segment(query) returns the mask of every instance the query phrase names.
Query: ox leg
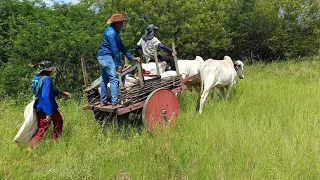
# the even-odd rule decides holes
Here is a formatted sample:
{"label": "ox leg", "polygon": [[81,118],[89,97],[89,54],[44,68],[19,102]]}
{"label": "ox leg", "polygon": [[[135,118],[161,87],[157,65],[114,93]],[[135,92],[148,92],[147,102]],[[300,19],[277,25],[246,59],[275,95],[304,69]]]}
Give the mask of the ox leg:
{"label": "ox leg", "polygon": [[227,87],[226,96],[226,100],[230,95],[232,90],[233,84],[234,83],[232,83],[228,85]]}
{"label": "ox leg", "polygon": [[213,88],[216,82],[211,80],[213,79],[212,78],[208,79],[209,78],[204,78],[203,74],[208,73],[205,71],[203,71],[201,76],[202,82],[202,94],[200,98],[199,107],[199,114],[202,114],[203,108],[204,103],[209,93],[211,88]]}
{"label": "ox leg", "polygon": [[218,87],[213,88],[215,89],[215,91],[222,100],[225,96],[225,92],[223,88],[223,87],[218,88]]}
{"label": "ox leg", "polygon": [[202,112],[203,109],[203,106],[206,99],[209,93],[209,90],[205,90],[202,94],[200,100],[199,114],[202,114],[203,110]]}

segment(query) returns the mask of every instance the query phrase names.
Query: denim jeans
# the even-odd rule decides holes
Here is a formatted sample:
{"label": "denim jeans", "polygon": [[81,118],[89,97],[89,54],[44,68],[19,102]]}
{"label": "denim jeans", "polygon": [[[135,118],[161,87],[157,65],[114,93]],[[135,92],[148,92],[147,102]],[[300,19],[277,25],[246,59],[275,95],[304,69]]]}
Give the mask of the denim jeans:
{"label": "denim jeans", "polygon": [[118,93],[119,89],[118,78],[118,73],[117,73],[115,64],[113,60],[112,56],[108,55],[103,55],[105,56],[98,56],[98,60],[100,65],[102,76],[102,80],[100,85],[101,87],[101,102],[106,103],[107,101],[107,85],[110,81],[110,87],[112,99],[111,101],[112,105],[114,105],[118,104]]}

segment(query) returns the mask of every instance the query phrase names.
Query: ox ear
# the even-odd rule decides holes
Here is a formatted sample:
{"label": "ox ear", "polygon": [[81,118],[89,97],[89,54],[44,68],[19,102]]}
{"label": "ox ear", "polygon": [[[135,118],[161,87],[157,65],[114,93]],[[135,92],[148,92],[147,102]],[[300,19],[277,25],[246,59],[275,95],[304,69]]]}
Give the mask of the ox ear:
{"label": "ox ear", "polygon": [[232,60],[234,65],[241,65],[238,63],[243,61],[239,60]]}
{"label": "ox ear", "polygon": [[242,65],[240,66],[244,66],[244,62],[240,60],[238,60],[236,61]]}

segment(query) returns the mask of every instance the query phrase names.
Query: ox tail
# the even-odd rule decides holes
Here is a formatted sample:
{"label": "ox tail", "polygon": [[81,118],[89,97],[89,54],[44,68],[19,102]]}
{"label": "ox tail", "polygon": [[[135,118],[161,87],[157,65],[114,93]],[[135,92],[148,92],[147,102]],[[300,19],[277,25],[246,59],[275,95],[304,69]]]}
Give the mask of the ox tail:
{"label": "ox tail", "polygon": [[203,93],[204,85],[203,79],[204,81],[203,76],[202,72],[201,74],[202,65],[200,65],[200,67],[198,69],[198,73],[200,77],[201,86],[201,90],[197,101],[196,111],[199,111],[200,107],[201,94]]}

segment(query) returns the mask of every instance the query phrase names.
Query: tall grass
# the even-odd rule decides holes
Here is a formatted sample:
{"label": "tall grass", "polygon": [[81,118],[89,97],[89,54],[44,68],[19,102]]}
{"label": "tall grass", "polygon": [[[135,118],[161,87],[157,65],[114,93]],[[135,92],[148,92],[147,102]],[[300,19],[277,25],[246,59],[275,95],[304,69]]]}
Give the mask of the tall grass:
{"label": "tall grass", "polygon": [[38,148],[31,153],[27,152],[26,146],[20,147],[14,143],[13,139],[23,120],[23,109],[26,102],[19,106],[9,100],[0,103],[1,132],[0,143],[0,179],[108,179],[124,177],[129,177],[133,179],[316,179],[320,177],[320,67],[319,58],[309,60],[245,66],[245,80],[239,80],[234,88],[231,99],[225,100],[220,100],[212,92],[205,105],[203,115],[199,115],[195,112],[196,102],[200,92],[183,92],[179,95],[180,109],[180,116],[176,126],[163,135],[152,135],[145,130],[133,125],[123,126],[112,125],[102,128],[94,119],[91,111],[81,111],[81,105],[72,100],[60,104],[60,110],[65,122],[63,135],[58,142],[52,142],[47,134]]}

